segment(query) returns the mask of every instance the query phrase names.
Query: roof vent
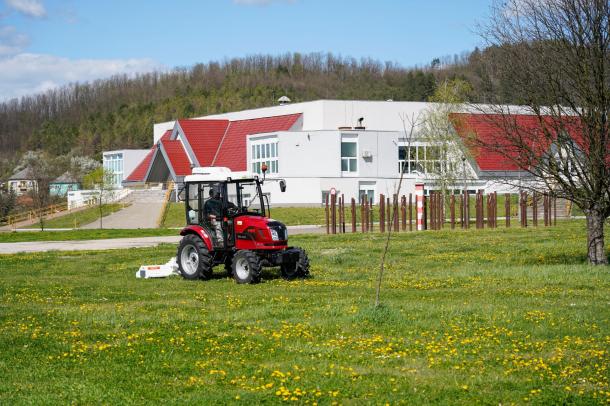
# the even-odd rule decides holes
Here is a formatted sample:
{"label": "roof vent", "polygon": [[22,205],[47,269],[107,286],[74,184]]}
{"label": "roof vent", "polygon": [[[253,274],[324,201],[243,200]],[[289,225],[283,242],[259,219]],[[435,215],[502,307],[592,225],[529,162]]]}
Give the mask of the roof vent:
{"label": "roof vent", "polygon": [[284,95],[278,99],[279,105],[285,105],[291,103],[291,99]]}

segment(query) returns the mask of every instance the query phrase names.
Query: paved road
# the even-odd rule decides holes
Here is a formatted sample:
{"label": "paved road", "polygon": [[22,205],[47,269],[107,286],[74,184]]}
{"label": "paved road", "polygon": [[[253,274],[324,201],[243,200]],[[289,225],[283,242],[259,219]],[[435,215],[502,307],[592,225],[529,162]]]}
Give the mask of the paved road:
{"label": "paved road", "polygon": [[40,252],[56,250],[61,251],[100,250],[137,248],[142,247],[151,247],[156,246],[162,243],[177,243],[181,237],[177,236],[143,237],[131,238],[104,239],[94,240],[58,241],[43,241],[27,242],[5,243],[0,243],[0,254],[11,254],[21,252]]}
{"label": "paved road", "polygon": [[[123,238],[90,240],[56,241],[40,241],[28,242],[0,243],[0,254],[12,254],[22,252],[42,252],[55,250],[61,251],[99,250],[120,249],[124,249],[144,247],[152,247],[164,243],[177,244],[181,237],[178,235],[174,236],[166,236]],[[323,233],[325,228],[317,226],[288,226],[290,235],[309,233]]]}
{"label": "paved road", "polygon": [[[102,219],[104,228],[128,229],[147,228],[155,228],[158,226],[157,222],[160,213],[163,206],[163,202],[135,202],[123,209],[113,213],[107,216]],[[99,228],[99,219],[94,222],[81,227],[84,229],[94,229]]]}

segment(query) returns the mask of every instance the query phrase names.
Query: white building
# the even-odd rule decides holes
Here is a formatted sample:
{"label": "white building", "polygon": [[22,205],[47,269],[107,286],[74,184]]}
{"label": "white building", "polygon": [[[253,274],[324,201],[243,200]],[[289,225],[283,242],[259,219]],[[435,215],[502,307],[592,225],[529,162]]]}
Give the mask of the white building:
{"label": "white building", "polygon": [[104,170],[112,174],[113,184],[117,189],[122,188],[122,183],[125,179],[136,167],[144,158],[148,154],[149,150],[116,150],[114,151],[107,151],[103,152],[103,166]]}
{"label": "white building", "polygon": [[[430,145],[421,130],[416,130],[410,141],[411,151],[407,150],[410,118],[424,117],[427,109],[433,107],[431,103],[404,102],[319,100],[311,102],[289,104],[155,124],[153,147],[124,183],[141,182],[180,181],[196,166],[225,166],[234,170],[260,172],[263,163],[268,165],[267,179],[282,178],[287,180],[287,191],[281,194],[277,182],[269,182],[265,186],[274,205],[320,205],[328,193],[333,190],[349,199],[366,194],[376,202],[380,193],[388,195],[394,194],[399,181],[401,168],[405,171],[401,194],[413,193],[415,183],[423,182],[430,188],[434,188],[433,176],[429,175],[427,169],[443,165],[437,146]],[[496,154],[489,153],[461,160],[459,187],[465,186],[470,190],[503,191],[507,188],[495,181],[499,178],[520,177],[523,173]],[[485,130],[480,114],[459,113],[472,131]]]}

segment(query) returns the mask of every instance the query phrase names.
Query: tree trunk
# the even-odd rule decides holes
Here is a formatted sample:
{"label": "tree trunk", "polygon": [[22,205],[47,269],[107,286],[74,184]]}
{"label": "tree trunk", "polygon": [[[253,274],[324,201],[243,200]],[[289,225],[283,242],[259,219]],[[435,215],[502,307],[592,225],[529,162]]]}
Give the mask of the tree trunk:
{"label": "tree trunk", "polygon": [[590,264],[595,265],[608,265],[608,258],[606,252],[604,240],[604,224],[605,218],[600,211],[593,209],[585,210],[587,225],[588,247],[588,259]]}

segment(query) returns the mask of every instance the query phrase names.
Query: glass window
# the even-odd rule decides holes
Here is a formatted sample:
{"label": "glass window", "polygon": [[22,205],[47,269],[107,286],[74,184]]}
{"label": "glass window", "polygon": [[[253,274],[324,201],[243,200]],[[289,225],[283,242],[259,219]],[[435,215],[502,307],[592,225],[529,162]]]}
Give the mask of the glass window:
{"label": "glass window", "polygon": [[357,172],[357,143],[352,141],[341,141],[341,168],[342,172]]}
{"label": "glass window", "polygon": [[[263,164],[267,165],[267,173],[271,174],[278,173],[279,164],[278,161],[278,147],[276,139],[271,140],[267,139],[266,140],[256,141],[252,146],[253,152],[251,159],[252,168],[254,173],[263,174],[261,169]],[[257,154],[254,154],[255,149]]]}

